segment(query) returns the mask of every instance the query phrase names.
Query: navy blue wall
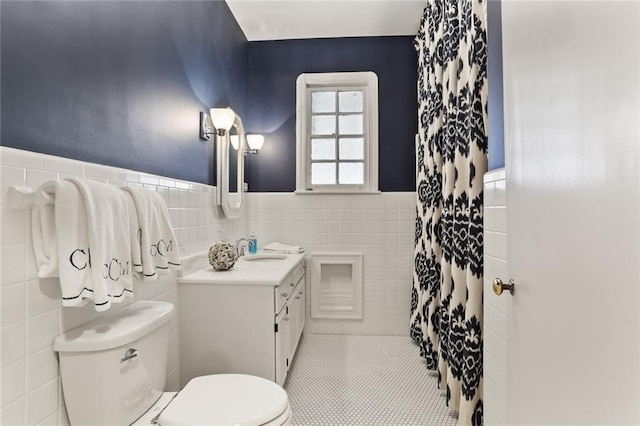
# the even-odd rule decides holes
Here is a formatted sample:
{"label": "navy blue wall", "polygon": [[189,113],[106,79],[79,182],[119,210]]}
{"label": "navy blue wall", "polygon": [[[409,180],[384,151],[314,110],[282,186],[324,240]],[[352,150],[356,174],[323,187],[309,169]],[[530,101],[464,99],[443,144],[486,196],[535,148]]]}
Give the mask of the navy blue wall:
{"label": "navy blue wall", "polygon": [[296,142],[295,137],[296,79],[301,73],[316,72],[375,71],[379,80],[379,187],[381,191],[415,191],[415,168],[414,135],[417,130],[417,109],[416,80],[417,55],[413,46],[413,37],[368,37],[362,38],[320,39],[253,42],[248,43],[247,77],[248,82],[245,127],[249,133],[263,133],[266,139],[264,147],[259,155],[248,158],[246,172],[250,191],[294,191],[296,176]]}
{"label": "navy blue wall", "polygon": [[204,143],[199,140],[199,112],[214,106],[231,106],[244,114],[246,55],[246,39],[224,1],[156,1],[134,2],[117,1],[65,2],[20,1],[1,3],[1,145],[142,171],[205,183],[214,183],[213,142]]}
{"label": "navy blue wall", "polygon": [[503,105],[503,83],[502,60],[502,36],[501,13],[501,1],[498,0],[488,1],[487,9],[488,21],[488,83],[489,87],[488,104],[489,128],[489,157],[488,162],[489,170],[505,167],[504,138]]}

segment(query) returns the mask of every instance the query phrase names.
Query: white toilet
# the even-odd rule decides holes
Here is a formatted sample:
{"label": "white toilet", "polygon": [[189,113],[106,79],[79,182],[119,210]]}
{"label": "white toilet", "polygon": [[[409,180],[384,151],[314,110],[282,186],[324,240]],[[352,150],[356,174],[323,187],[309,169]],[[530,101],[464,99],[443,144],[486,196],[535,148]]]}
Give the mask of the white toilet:
{"label": "white toilet", "polygon": [[127,425],[158,424],[162,426],[195,425],[239,425],[254,426],[261,425],[278,426],[291,424],[291,410],[286,392],[277,384],[260,377],[238,374],[224,374],[203,376],[192,379],[180,392],[164,392],[169,341],[170,321],[174,315],[174,307],[171,303],[145,301],[136,303],[65,333],[55,339],[54,350],[59,352],[61,381],[70,425]]}

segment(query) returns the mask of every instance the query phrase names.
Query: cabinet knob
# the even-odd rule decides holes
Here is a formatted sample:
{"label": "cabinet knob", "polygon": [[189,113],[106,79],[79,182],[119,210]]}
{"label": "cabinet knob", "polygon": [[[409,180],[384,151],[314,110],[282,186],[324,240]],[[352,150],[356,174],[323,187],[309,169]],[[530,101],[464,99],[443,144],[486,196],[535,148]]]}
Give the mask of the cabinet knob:
{"label": "cabinet knob", "polygon": [[294,283],[290,283],[290,287],[294,287]]}
{"label": "cabinet knob", "polygon": [[286,316],[283,318],[285,321],[289,321],[290,318]]}
{"label": "cabinet knob", "polygon": [[288,297],[288,294],[285,292],[280,295],[283,297]]}
{"label": "cabinet knob", "polygon": [[298,294],[301,295],[303,294],[302,291],[299,291]]}
{"label": "cabinet knob", "polygon": [[296,297],[294,298],[298,300],[302,298],[300,296],[296,296]]}

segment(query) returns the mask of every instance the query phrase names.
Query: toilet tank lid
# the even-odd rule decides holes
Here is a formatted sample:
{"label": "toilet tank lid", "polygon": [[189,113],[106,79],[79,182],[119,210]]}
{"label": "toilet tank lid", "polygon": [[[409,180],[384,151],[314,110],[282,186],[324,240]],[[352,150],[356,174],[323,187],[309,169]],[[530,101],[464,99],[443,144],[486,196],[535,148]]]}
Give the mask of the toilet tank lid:
{"label": "toilet tank lid", "polygon": [[53,349],[58,352],[84,352],[105,350],[129,344],[163,325],[174,316],[174,305],[168,302],[146,301],[140,301],[80,326],[57,337],[54,341]]}

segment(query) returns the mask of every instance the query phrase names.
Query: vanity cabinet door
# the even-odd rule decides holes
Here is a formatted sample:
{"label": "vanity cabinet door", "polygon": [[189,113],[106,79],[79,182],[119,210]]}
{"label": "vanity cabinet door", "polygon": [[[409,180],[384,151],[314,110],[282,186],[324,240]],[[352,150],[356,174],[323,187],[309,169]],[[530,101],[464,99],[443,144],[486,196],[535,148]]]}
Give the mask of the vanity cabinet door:
{"label": "vanity cabinet door", "polygon": [[286,379],[288,367],[289,332],[290,322],[286,309],[282,309],[275,319],[275,373],[276,383],[282,386]]}
{"label": "vanity cabinet door", "polygon": [[301,280],[295,289],[287,306],[289,319],[288,350],[289,366],[293,359],[299,340],[302,329],[301,330],[304,320],[303,316],[304,302],[304,293],[302,290],[304,286],[303,280]]}
{"label": "vanity cabinet door", "polygon": [[306,309],[305,286],[305,281],[303,276],[301,283],[296,290],[295,296],[300,298],[300,302],[298,306],[298,310],[297,321],[296,325],[297,329],[296,339],[299,340],[303,331],[305,323],[306,317]]}
{"label": "vanity cabinet door", "polygon": [[293,358],[296,347],[297,341],[296,335],[297,331],[296,325],[298,321],[297,316],[297,309],[298,301],[293,296],[289,302],[287,306],[288,312],[288,330],[287,337],[288,335],[287,350],[288,363],[289,367]]}
{"label": "vanity cabinet door", "polygon": [[277,314],[275,318],[275,327],[277,331],[275,333],[275,380],[279,385],[283,385],[286,379],[288,369],[290,368],[301,336],[305,321],[305,292],[304,267],[302,263],[298,268],[283,281],[284,282],[275,288],[275,305]]}

